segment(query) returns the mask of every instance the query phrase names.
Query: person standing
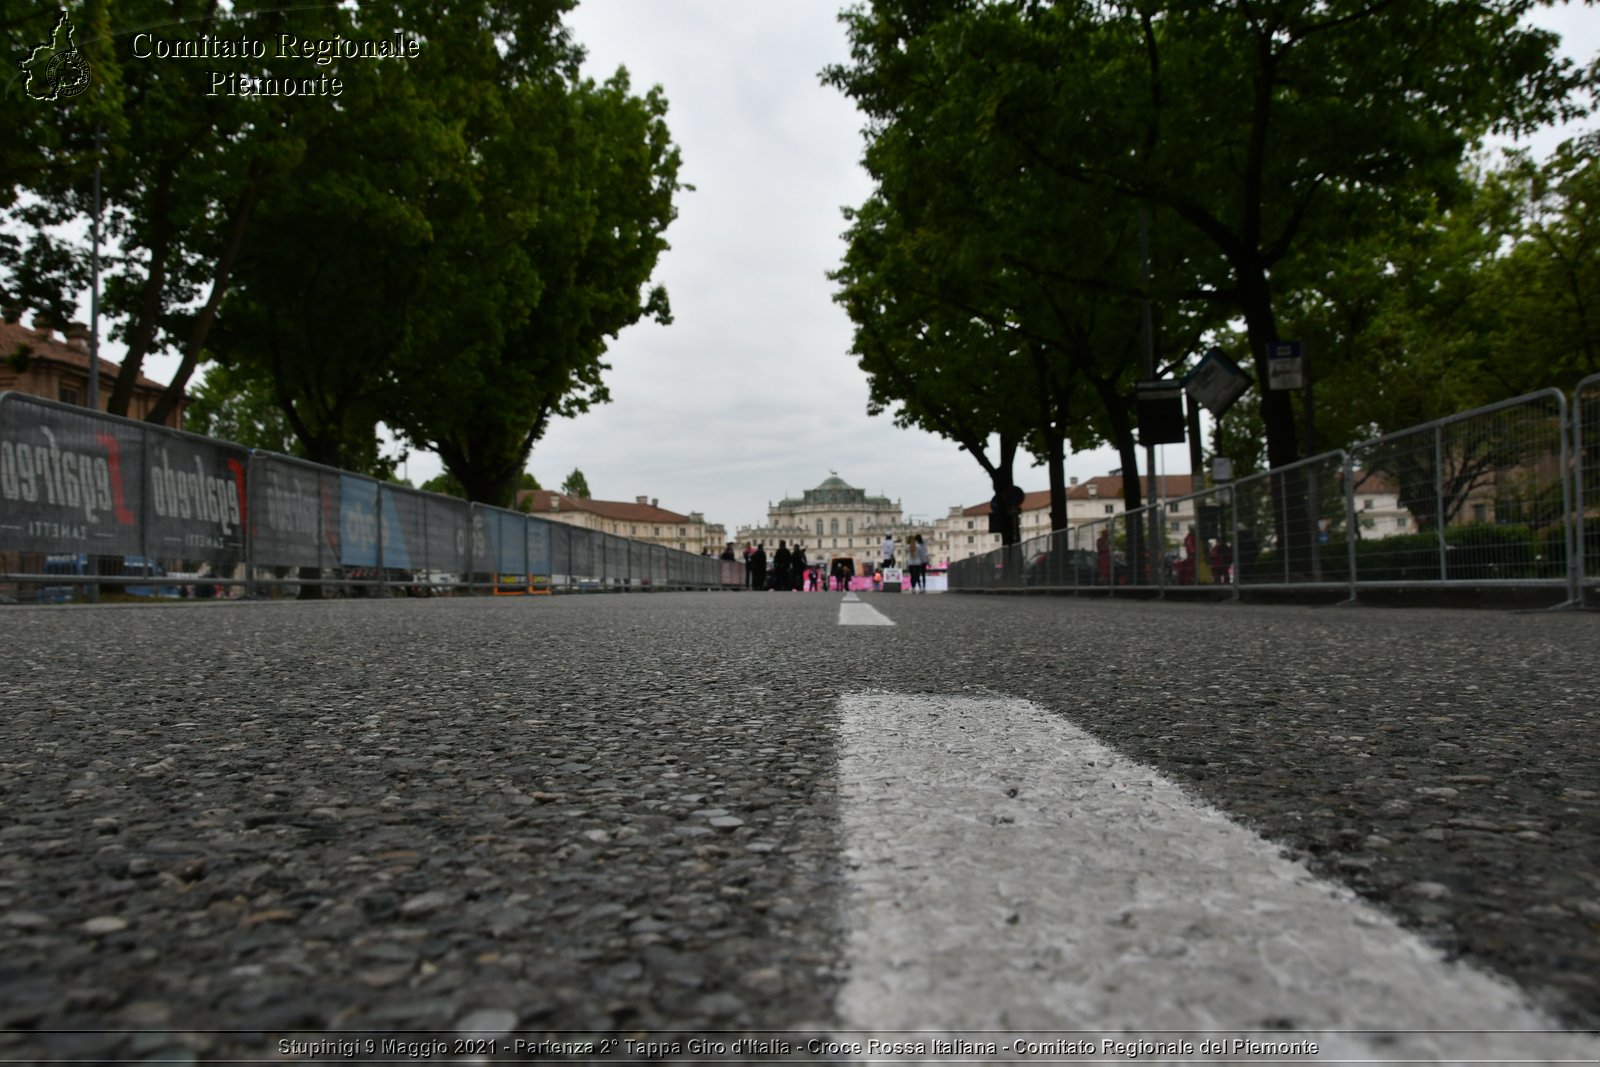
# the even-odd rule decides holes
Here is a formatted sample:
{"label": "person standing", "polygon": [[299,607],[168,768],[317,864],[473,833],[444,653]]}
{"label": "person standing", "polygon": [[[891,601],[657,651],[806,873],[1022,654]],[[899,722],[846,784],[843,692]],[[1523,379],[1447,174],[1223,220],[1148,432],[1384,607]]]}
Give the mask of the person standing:
{"label": "person standing", "polygon": [[880,570],[894,566],[895,560],[894,552],[895,546],[892,530],[885,534],[882,549],[882,562]]}
{"label": "person standing", "polygon": [[758,588],[756,580],[755,565],[755,550],[751,544],[747,543],[743,552],[747,577],[747,588],[754,590]]}
{"label": "person standing", "polygon": [[791,582],[787,588],[793,591],[805,591],[805,582],[808,563],[802,543],[797,543],[792,553],[791,560]]}
{"label": "person standing", "polygon": [[773,556],[773,579],[771,583],[771,589],[775,591],[787,591],[791,576],[792,554],[787,545],[786,540],[780,539],[779,545]]}
{"label": "person standing", "polygon": [[853,561],[847,557],[838,557],[833,561],[832,572],[838,583],[838,591],[848,592],[851,579],[854,573]]}
{"label": "person standing", "polygon": [[911,546],[911,584],[913,592],[926,592],[926,576],[929,559],[929,553],[921,535],[917,534],[913,539]]}
{"label": "person standing", "polygon": [[752,588],[759,590],[765,589],[768,567],[768,558],[764,548],[764,542],[758,542],[752,559],[753,563],[753,583]]}

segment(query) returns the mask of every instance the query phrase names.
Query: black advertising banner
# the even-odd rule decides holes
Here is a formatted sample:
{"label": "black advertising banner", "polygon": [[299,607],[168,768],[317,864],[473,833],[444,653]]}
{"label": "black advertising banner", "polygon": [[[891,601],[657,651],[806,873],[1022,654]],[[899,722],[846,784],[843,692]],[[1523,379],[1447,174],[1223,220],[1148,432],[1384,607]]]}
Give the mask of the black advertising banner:
{"label": "black advertising banner", "polygon": [[252,556],[255,563],[265,566],[300,566],[328,568],[336,566],[339,558],[340,473],[267,453],[254,454],[251,469]]}
{"label": "black advertising banner", "polygon": [[[430,569],[429,548],[424,509],[424,499],[420,494],[386,485],[383,490],[386,523],[383,550],[384,566],[418,572]],[[405,548],[403,555],[397,555],[395,548]]]}
{"label": "black advertising banner", "polygon": [[151,428],[147,442],[145,518],[147,555],[161,559],[177,559],[224,565],[242,562],[245,557],[245,522],[247,515],[247,484],[248,450],[240,446]]}
{"label": "black advertising banner", "polygon": [[143,552],[139,523],[145,487],[144,481],[146,429],[139,424],[9,393],[0,399],[0,544],[15,550],[51,554],[138,555]]}
{"label": "black advertising banner", "polygon": [[427,552],[427,565],[430,570],[460,576],[467,572],[467,542],[471,525],[468,502],[430,494],[423,497]]}

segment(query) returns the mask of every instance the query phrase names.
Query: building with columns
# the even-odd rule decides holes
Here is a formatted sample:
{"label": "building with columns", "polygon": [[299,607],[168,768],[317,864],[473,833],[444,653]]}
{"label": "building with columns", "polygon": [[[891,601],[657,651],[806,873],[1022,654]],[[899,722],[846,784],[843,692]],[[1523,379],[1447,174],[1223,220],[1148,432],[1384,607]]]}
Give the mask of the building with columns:
{"label": "building with columns", "polygon": [[886,533],[894,537],[897,563],[905,564],[904,542],[913,535],[922,534],[933,559],[932,525],[905,523],[900,503],[883,496],[870,496],[862,489],[850,486],[833,471],[829,477],[797,498],[786,498],[768,506],[768,521],[762,526],[737,528],[736,547],[741,553],[745,544],[764,543],[769,559],[781,540],[804,548],[809,562],[827,564],[835,558],[846,557],[853,561],[856,575],[865,574],[869,564],[875,568],[881,561],[882,543]]}

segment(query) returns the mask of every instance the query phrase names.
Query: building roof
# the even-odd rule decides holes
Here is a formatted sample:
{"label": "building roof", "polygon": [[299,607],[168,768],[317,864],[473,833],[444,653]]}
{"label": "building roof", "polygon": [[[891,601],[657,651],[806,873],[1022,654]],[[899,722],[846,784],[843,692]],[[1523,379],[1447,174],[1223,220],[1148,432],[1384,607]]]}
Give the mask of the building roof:
{"label": "building roof", "polygon": [[661,508],[653,503],[608,501],[577,497],[543,489],[520,491],[517,495],[518,505],[526,498],[532,497],[530,514],[546,514],[551,512],[572,511],[584,512],[619,521],[686,523],[699,520]]}
{"label": "building roof", "polygon": [[[1120,499],[1123,491],[1123,477],[1107,475],[1094,477],[1068,487],[1066,493],[1067,501],[1108,499]],[[1194,475],[1161,475],[1160,482],[1163,499],[1190,495],[1196,491]],[[1047,489],[1026,493],[1019,511],[1024,512],[1049,509],[1051,492]],[[962,515],[967,517],[988,516],[991,511],[990,502],[985,502],[963,509]],[[1140,476],[1141,490],[1148,495],[1151,484],[1150,476]]]}
{"label": "building roof", "polygon": [[804,506],[832,506],[842,504],[866,505],[870,507],[883,508],[896,506],[885,496],[869,496],[864,490],[851,486],[836,474],[831,474],[814,488],[805,490],[801,498],[784,497],[775,506],[780,509],[791,509]]}
{"label": "building roof", "polygon": [[[28,359],[56,363],[80,370],[87,377],[90,358],[86,340],[68,340],[57,337],[52,331],[35,329],[22,324],[0,321],[0,367],[10,368],[7,362],[14,356],[25,355]],[[115,379],[121,368],[121,364],[103,359],[99,361],[101,382]],[[136,377],[136,385],[157,391],[165,390],[166,386],[141,374]]]}

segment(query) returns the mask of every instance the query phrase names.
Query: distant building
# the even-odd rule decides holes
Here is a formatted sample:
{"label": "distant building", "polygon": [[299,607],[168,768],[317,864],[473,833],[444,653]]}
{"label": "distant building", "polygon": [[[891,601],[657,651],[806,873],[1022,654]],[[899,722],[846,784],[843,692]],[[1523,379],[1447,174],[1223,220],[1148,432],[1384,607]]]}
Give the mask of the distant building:
{"label": "distant building", "polygon": [[659,507],[658,500],[639,495],[634,502],[606,501],[572,496],[548,490],[522,490],[517,495],[517,505],[537,517],[702,555],[709,548],[714,556],[724,547],[720,525],[706,523],[703,514],[694,512],[684,515]]}
{"label": "distant building", "polygon": [[[969,507],[952,507],[948,515],[935,522],[932,556],[935,564],[945,566],[1000,547],[1001,535],[988,533],[990,506],[987,502]],[[1109,519],[1124,513],[1123,482],[1121,475],[1107,475],[1081,481],[1071,478],[1066,494],[1068,530]],[[1049,490],[1027,493],[1021,506],[1020,527],[1023,541],[1051,533]],[[1171,541],[1180,542],[1196,519],[1192,500],[1165,504],[1164,524]],[[1164,475],[1160,480],[1162,501],[1189,495],[1202,487],[1192,475]],[[1152,480],[1141,476],[1141,490],[1148,496]]]}
{"label": "distant building", "polygon": [[[58,338],[49,327],[36,318],[33,327],[0,321],[0,392],[11,391],[80,406],[88,404],[90,359],[87,327],[77,323],[68,326],[66,339]],[[166,387],[142,375],[137,377],[127,415],[142,420],[155,406]],[[121,365],[103,359],[99,361],[99,409],[105,410]],[[164,421],[167,426],[180,429],[187,402],[185,398]]]}
{"label": "distant building", "polygon": [[[871,496],[833,474],[798,498],[786,498],[768,506],[768,522],[762,526],[738,528],[735,547],[741,554],[745,544],[764,543],[769,560],[781,539],[792,548],[799,543],[805,550],[809,562],[826,564],[838,557],[850,557],[858,575],[881,563],[882,543],[886,534],[894,536],[897,562],[905,563],[904,544],[909,537],[921,533],[926,543],[934,531],[930,525],[906,523],[900,503],[883,496]],[[929,542],[930,560],[934,550]]]}

